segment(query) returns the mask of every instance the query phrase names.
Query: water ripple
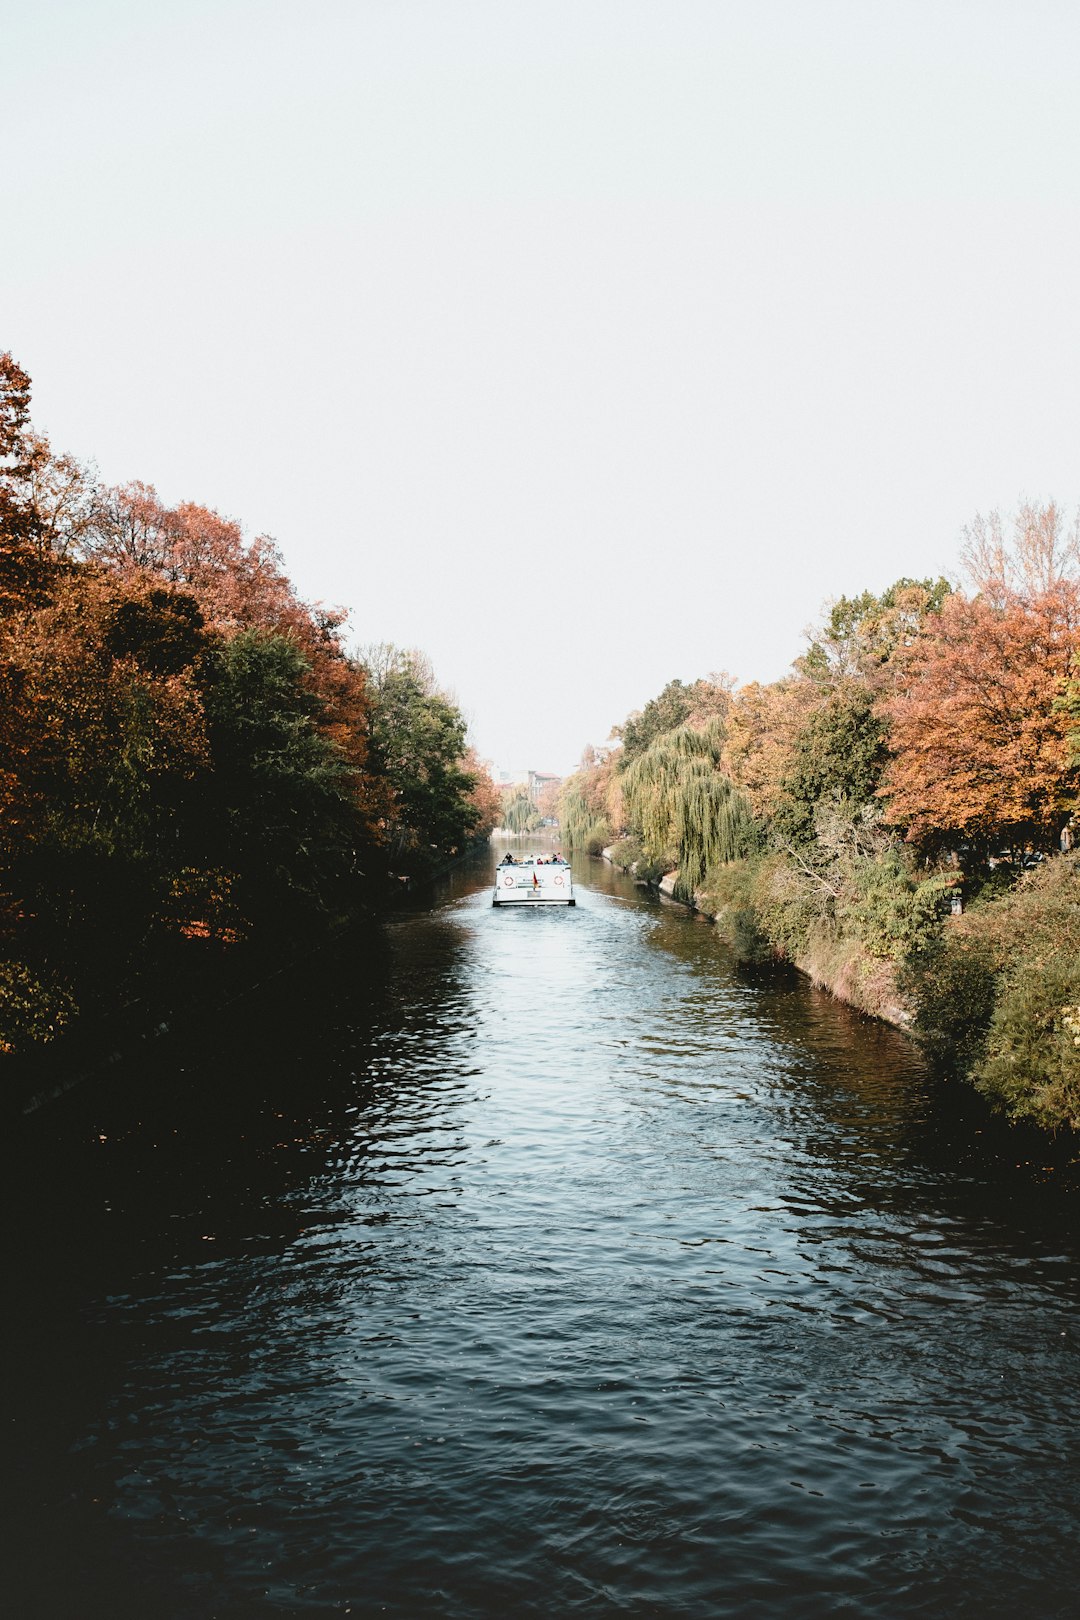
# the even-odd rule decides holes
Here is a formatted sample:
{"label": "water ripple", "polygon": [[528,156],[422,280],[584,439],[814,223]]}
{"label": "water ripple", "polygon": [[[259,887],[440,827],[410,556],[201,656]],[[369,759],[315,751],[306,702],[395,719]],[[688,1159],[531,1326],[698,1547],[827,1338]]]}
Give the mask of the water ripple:
{"label": "water ripple", "polygon": [[[494,913],[479,879],[444,906],[394,923],[382,951],[322,993],[318,1030],[294,1007],[264,1032],[161,1079],[132,1125],[132,1091],[95,1101],[62,1166],[54,1142],[31,1143],[14,1220],[23,1288],[51,1279],[40,1321],[15,1320],[18,1384],[8,1383],[15,1463],[5,1501],[18,1541],[7,1584],[29,1613],[237,1617],[358,1613],[468,1620],[497,1615],[773,1617],[1071,1614],[1080,1472],[1075,1214],[1068,1201],[1040,1207],[991,1160],[949,1159],[949,1118],[910,1047],[787,977],[737,970],[712,931],[596,867],[576,912]],[[52,1155],[51,1208],[32,1154]]]}

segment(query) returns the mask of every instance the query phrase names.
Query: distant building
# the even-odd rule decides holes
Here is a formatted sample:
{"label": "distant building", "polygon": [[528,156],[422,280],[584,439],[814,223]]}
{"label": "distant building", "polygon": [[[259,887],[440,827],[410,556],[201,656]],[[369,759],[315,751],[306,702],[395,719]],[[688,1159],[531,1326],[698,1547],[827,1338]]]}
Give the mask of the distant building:
{"label": "distant building", "polygon": [[561,783],[562,777],[556,774],[538,772],[531,769],[528,774],[527,792],[530,799],[533,803],[539,805],[541,792],[547,788],[558,787]]}

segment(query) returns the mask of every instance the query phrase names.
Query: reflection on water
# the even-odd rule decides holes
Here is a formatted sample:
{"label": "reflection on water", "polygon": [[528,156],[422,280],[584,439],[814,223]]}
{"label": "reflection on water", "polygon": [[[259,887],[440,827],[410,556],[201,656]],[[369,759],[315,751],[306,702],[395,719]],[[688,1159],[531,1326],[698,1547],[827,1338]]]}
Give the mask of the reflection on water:
{"label": "reflection on water", "polygon": [[1072,1198],[1011,1167],[941,1098],[900,1035],[857,1018],[791,976],[737,970],[712,929],[593,862],[577,871],[577,911],[493,911],[484,869],[458,874],[438,903],[395,920],[375,949],[318,969],[294,995],[267,995],[251,1019],[35,1120],[6,1169],[9,1247],[5,1593],[17,1615],[244,1617],[298,1614],[739,1616],[1072,1614],[1078,1506],[1076,1221]]}

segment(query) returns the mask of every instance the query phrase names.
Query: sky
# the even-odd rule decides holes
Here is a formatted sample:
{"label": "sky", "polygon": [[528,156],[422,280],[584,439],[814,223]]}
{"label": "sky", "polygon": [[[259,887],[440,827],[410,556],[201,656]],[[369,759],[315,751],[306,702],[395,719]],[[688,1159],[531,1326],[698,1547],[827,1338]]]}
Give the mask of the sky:
{"label": "sky", "polygon": [[741,681],[778,679],[829,599],[910,576],[956,572],[963,528],[977,513],[1053,497],[1072,512],[1080,499],[1077,392],[1080,345],[1080,9],[1070,0],[533,0],[35,0],[0,0],[4,182],[0,218],[0,341],[34,377],[34,423],[116,483],[143,478],[167,500],[194,499],[275,538],[304,597],[349,606],[351,640],[422,648],[469,718],[476,747],[500,768],[562,771],[668,682],[725,670]]}

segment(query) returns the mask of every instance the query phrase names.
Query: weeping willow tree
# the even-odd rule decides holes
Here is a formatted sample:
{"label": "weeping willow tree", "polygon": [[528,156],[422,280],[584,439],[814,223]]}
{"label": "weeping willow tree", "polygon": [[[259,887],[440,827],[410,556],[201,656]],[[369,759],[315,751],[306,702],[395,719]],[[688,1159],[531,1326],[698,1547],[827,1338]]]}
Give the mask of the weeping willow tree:
{"label": "weeping willow tree", "polygon": [[568,778],[559,797],[559,820],[563,843],[567,849],[597,853],[611,841],[612,835],[610,824],[591,801],[583,773]]}
{"label": "weeping willow tree", "polygon": [[655,861],[669,860],[678,867],[677,894],[690,900],[710,868],[747,855],[756,847],[756,828],[749,804],[744,795],[719,768],[722,731],[714,725],[700,731],[684,726],[663,734],[627,766],[621,781],[628,817],[637,830],[646,854]]}
{"label": "weeping willow tree", "polygon": [[505,807],[503,818],[503,825],[511,831],[519,834],[532,830],[539,825],[540,818],[535,806],[526,793],[518,793]]}

